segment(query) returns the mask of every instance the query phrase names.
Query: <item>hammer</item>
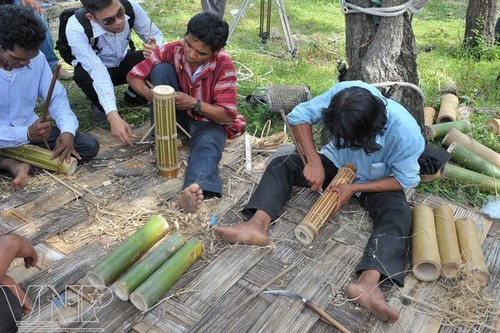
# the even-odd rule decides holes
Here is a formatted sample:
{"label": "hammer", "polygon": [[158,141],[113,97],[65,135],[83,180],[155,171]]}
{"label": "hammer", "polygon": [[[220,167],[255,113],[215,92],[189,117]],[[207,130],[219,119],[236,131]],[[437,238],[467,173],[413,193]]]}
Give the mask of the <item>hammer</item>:
{"label": "hammer", "polygon": [[313,310],[320,315],[320,317],[343,333],[350,333],[350,331],[341,324],[327,313],[316,305],[306,298],[293,291],[287,290],[272,290],[268,291],[264,291],[263,294],[269,294],[282,295],[297,299]]}

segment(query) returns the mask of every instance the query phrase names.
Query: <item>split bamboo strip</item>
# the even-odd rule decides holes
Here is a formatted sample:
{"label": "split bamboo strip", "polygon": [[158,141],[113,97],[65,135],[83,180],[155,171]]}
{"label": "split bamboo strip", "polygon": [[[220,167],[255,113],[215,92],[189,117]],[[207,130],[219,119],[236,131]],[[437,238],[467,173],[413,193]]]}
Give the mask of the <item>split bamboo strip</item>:
{"label": "split bamboo strip", "polygon": [[107,285],[115,280],[129,267],[138,259],[152,246],[168,232],[169,228],[168,222],[161,215],[157,215],[150,218],[149,221],[133,234],[114,250],[110,253],[98,264],[85,275],[92,285],[101,290]]}
{"label": "split bamboo strip", "polygon": [[455,121],[457,118],[458,98],[455,94],[447,93],[442,95],[440,108],[439,110],[437,119],[437,123],[450,122]]}
{"label": "split bamboo strip", "polygon": [[454,142],[448,147],[447,151],[451,154],[451,159],[468,169],[500,180],[500,169],[488,161],[456,142]]}
{"label": "split bamboo strip", "polygon": [[490,275],[485,261],[478,234],[474,222],[470,217],[456,220],[456,227],[462,260],[466,266],[477,280],[484,286],[488,284],[490,279]]}
{"label": "split bamboo strip", "polygon": [[[338,201],[338,196],[337,192],[331,191],[325,191],[321,197],[317,200],[311,209],[301,222],[299,223],[295,229],[295,236],[300,242],[306,245],[310,244],[318,234],[320,229],[328,218],[330,217],[336,206]],[[338,170],[337,174],[328,186],[341,184],[350,183],[354,181],[356,174],[356,167],[350,164],[346,164]]]}
{"label": "split bamboo strip", "polygon": [[455,279],[459,277],[459,268],[461,263],[461,259],[454,217],[452,209],[449,206],[441,205],[434,208],[434,215],[439,252],[441,260],[441,277],[446,278]]}
{"label": "split bamboo strip", "polygon": [[424,113],[424,125],[426,126],[430,126],[434,124],[435,114],[436,116],[436,110],[432,107],[424,107],[423,111]]}
{"label": "split bamboo strip", "polygon": [[192,238],[157,270],[130,295],[130,300],[135,307],[144,312],[151,307],[161,296],[167,292],[170,288],[189,268],[203,253],[203,244],[200,240]]}
{"label": "split bamboo strip", "polygon": [[467,120],[461,120],[459,121],[447,122],[424,127],[424,133],[426,140],[430,141],[444,137],[448,132],[451,128],[455,128],[459,130],[459,131],[463,133],[467,133],[471,131],[471,123]]}
{"label": "split bamboo strip", "polygon": [[452,128],[448,133],[443,139],[442,144],[447,147],[453,142],[457,142],[464,147],[472,151],[486,160],[498,167],[500,167],[500,154],[485,146],[473,139],[469,136],[462,133],[456,129]]}
{"label": "split bamboo strip", "polygon": [[175,97],[175,89],[166,85],[160,85],[153,88],[153,103],[155,127],[155,140],[156,146],[157,166],[159,171],[159,175],[166,178],[176,178],[178,170],[178,150],[177,141],[176,120]]}
{"label": "split bamboo strip", "polygon": [[443,169],[442,174],[442,178],[445,178],[476,186],[483,191],[490,193],[498,193],[500,190],[500,179],[496,179],[492,177],[481,174],[452,164],[447,163]]}
{"label": "split bamboo strip", "polygon": [[433,281],[438,279],[441,273],[441,261],[438,246],[434,216],[432,208],[422,205],[418,205],[413,208],[412,213],[412,270],[415,277],[422,281]]}
{"label": "split bamboo strip", "polygon": [[75,171],[77,167],[77,159],[73,156],[68,163],[66,159],[59,165],[59,156],[51,159],[52,152],[48,149],[29,144],[28,144],[17,147],[7,148],[0,149],[0,155],[17,160],[38,167],[59,173],[59,174],[72,175]]}
{"label": "split bamboo strip", "polygon": [[176,233],[167,237],[150,253],[142,260],[136,263],[112,284],[112,289],[118,298],[124,301],[128,300],[130,294],[162,265],[185,244],[186,240],[182,234]]}
{"label": "split bamboo strip", "polygon": [[497,135],[500,135],[500,119],[489,119],[486,123],[486,130],[492,132]]}

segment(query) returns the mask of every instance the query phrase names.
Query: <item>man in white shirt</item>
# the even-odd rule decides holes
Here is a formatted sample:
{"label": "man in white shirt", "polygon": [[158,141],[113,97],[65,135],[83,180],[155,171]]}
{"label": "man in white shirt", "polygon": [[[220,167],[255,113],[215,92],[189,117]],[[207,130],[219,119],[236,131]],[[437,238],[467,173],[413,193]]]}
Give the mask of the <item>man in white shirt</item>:
{"label": "man in white shirt", "polygon": [[[67,21],[66,36],[75,59],[72,64],[75,68],[74,73],[74,79],[77,84],[91,101],[94,118],[107,118],[111,126],[111,131],[114,137],[122,142],[131,145],[136,136],[133,132],[131,126],[119,116],[114,87],[127,83],[126,78],[128,73],[134,66],[152,53],[154,49],[163,44],[163,35],[160,31],[152,22],[145,11],[135,1],[130,1],[135,16],[133,27],[128,26],[129,17],[125,12],[124,4],[118,0],[80,0],[87,11],[86,18],[90,21],[93,32],[93,37],[98,40],[95,48],[91,45],[83,27],[74,15]],[[143,51],[128,51],[132,28],[143,41]],[[133,104],[144,104],[148,102],[129,88],[126,92],[125,100]]]}

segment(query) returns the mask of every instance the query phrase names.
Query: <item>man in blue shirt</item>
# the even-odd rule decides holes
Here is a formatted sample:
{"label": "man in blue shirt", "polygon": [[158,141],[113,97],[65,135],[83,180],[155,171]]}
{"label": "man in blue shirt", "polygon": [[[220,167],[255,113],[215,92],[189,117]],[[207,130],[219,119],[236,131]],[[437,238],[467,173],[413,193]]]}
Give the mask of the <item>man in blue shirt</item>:
{"label": "man in blue shirt", "polygon": [[[404,107],[392,100],[385,98],[374,86],[358,81],[338,83],[325,93],[297,106],[288,116],[289,123],[294,126],[294,134],[307,162],[305,167],[297,155],[280,156],[274,159],[267,168],[255,192],[245,208],[245,212],[253,214],[249,221],[237,225],[217,228],[213,231],[217,238],[228,242],[263,246],[268,244],[268,227],[279,215],[281,209],[289,199],[293,186],[309,187],[313,191],[323,191],[344,164],[353,164],[358,169],[354,183],[331,186],[325,190],[338,192],[338,203],[332,215],[336,213],[355,195],[366,209],[374,221],[374,228],[356,272],[360,274],[357,281],[351,283],[345,288],[348,297],[367,309],[381,320],[393,323],[399,319],[399,312],[388,306],[378,285],[381,278],[403,286],[404,272],[411,228],[411,211],[403,190],[414,187],[420,182],[418,159],[424,149],[424,139],[415,120]],[[323,125],[329,140],[318,153],[314,147],[312,125]]]}
{"label": "man in blue shirt", "polygon": [[[56,81],[48,109],[50,116],[57,126],[52,126],[50,121],[42,122],[34,111],[38,98],[46,99],[52,78],[52,72],[44,56],[40,51],[40,46],[45,37],[44,28],[32,9],[24,6],[0,5],[0,148],[15,147],[29,143],[45,147],[45,140],[52,150],[52,159],[60,155],[60,160],[69,159],[72,155],[81,161],[86,161],[96,156],[99,150],[99,144],[96,139],[88,135],[77,133],[78,121],[70,107],[64,87]],[[12,184],[15,189],[26,186],[30,165],[8,158],[0,157],[0,169],[9,171],[14,177]]]}

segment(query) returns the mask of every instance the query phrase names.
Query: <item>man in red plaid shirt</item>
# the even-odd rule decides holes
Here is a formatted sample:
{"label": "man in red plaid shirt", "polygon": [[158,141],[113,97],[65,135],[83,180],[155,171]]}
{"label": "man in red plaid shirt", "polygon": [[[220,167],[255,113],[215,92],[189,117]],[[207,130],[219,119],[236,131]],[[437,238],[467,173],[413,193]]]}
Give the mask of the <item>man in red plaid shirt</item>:
{"label": "man in red plaid shirt", "polygon": [[[155,50],[153,54],[134,67],[127,76],[128,83],[136,92],[151,101],[154,99],[152,90],[145,82],[149,79],[153,85],[170,85],[177,91],[175,97],[177,122],[190,133],[190,154],[182,192],[178,200],[179,207],[187,212],[194,212],[201,207],[203,198],[221,197],[222,187],[218,166],[227,138],[231,139],[243,134],[247,120],[236,111],[236,74],[232,60],[223,50],[227,40],[229,29],[227,22],[210,13],[201,13],[192,17],[188,23],[187,30],[183,40],[169,43]],[[149,119],[154,123],[152,108]]]}

